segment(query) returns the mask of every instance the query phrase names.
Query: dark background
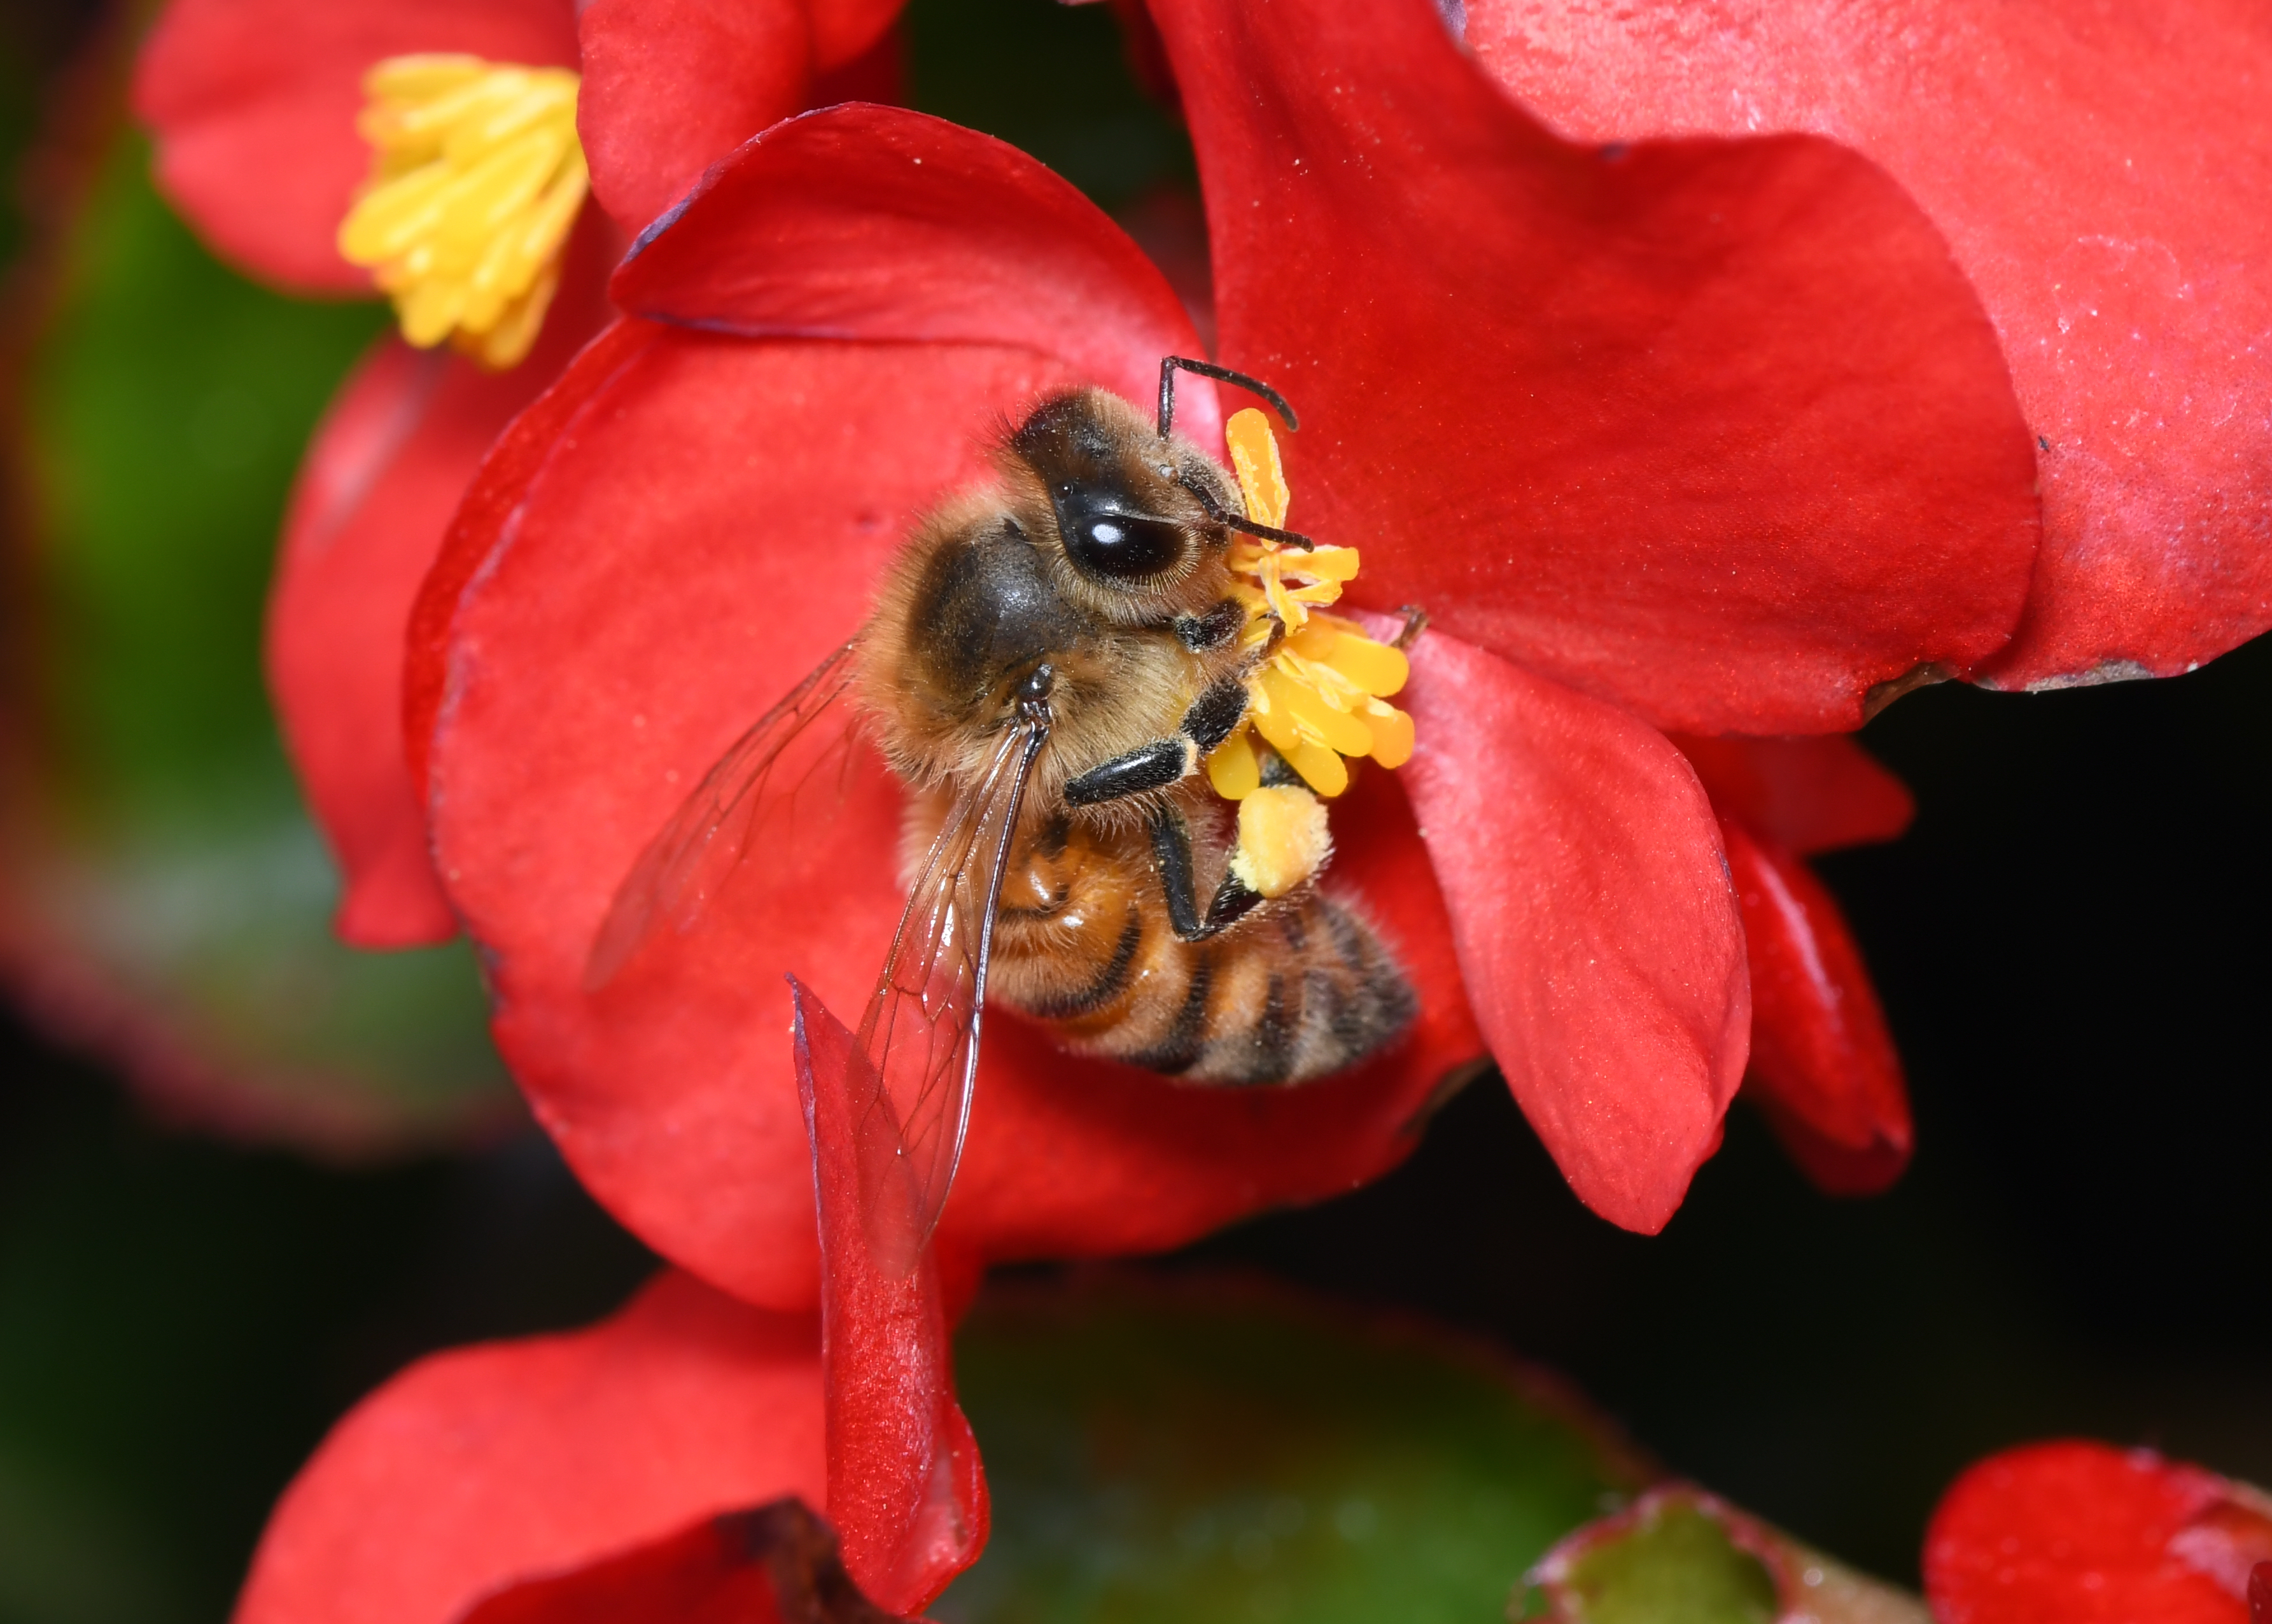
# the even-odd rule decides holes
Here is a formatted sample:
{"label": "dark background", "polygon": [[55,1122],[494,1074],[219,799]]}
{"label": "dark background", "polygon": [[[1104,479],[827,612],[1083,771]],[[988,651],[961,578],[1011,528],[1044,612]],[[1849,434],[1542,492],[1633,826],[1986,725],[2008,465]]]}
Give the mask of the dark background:
{"label": "dark background", "polygon": [[[1864,943],[1911,1074],[1921,1149],[1902,1184],[1878,1200],[1834,1202],[1811,1192],[1745,1109],[1664,1236],[1619,1233],[1579,1208],[1494,1079],[1452,1103],[1409,1165],[1374,1188],[1313,1211],[1264,1218],[1194,1250],[1187,1262],[1255,1264],[1342,1296],[1422,1308],[1564,1369],[1669,1463],[1852,1560],[1912,1583],[1922,1523],[1939,1488],[1970,1457],[2019,1440],[2071,1432],[2145,1443],[2272,1482],[2272,1103],[2262,1032],[2272,887],[2272,650],[2252,645],[2190,677],[2024,698],[1943,686],[1902,700],[1864,738],[1916,788],[1923,812],[1905,841],[1822,864]],[[11,1023],[0,1031],[0,1624],[163,1624],[221,1614],[270,1501],[332,1418],[404,1361],[437,1346],[586,1321],[620,1300],[652,1261],[585,1198],[540,1139],[525,1134],[469,1153],[352,1170],[168,1130],[108,1075]],[[1067,13],[1035,0],[917,0],[911,27],[918,101],[1020,142],[1116,206],[1189,173],[1175,129],[1128,81],[1104,7]],[[18,4],[0,10],[0,134],[12,153],[93,10]]]}

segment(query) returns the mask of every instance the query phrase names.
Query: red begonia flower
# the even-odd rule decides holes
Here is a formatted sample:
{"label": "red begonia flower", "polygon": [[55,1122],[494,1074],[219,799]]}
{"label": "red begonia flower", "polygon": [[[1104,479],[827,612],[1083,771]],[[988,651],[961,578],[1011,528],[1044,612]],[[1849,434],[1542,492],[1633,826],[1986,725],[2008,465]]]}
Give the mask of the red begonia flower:
{"label": "red begonia flower", "polygon": [[287,528],[268,630],[268,669],[288,747],[344,874],[340,934],[361,947],[407,946],[448,939],[457,928],[428,858],[425,825],[402,761],[400,721],[402,632],[409,605],[465,485],[497,434],[605,320],[604,277],[624,241],[743,138],[801,107],[851,89],[888,99],[893,47],[877,44],[898,0],[756,0],[725,7],[640,0],[602,0],[579,9],[565,0],[334,0],[320,6],[263,0],[173,0],[156,24],[137,72],[135,107],[156,135],[158,183],[217,251],[255,274],[300,292],[369,293],[371,273],[340,258],[335,236],[372,159],[356,127],[363,74],[378,60],[399,54],[456,50],[515,64],[583,68],[580,123],[604,216],[587,210],[536,349],[510,371],[488,373],[452,351],[422,355],[384,341],[349,378],[310,445]]}
{"label": "red begonia flower", "polygon": [[424,1359],[380,1388],[339,1424],[280,1501],[258,1552],[236,1613],[236,1624],[448,1624],[498,1587],[589,1563],[678,1531],[699,1518],[792,1495],[822,1506],[826,1477],[818,1327],[811,1315],[768,1314],[675,1272],[664,1274],[614,1317],[587,1331],[469,1347]]}
{"label": "red begonia flower", "polygon": [[1937,224],[1993,320],[2039,452],[2045,543],[2028,615],[2014,644],[1984,671],[1998,685],[2027,686],[2185,671],[2272,625],[2272,423],[2262,410],[2265,331],[2272,326],[2272,226],[2261,202],[2272,185],[2272,119],[2259,67],[2272,49],[2272,17],[2248,0],[2074,6],[2044,0],[1983,8],[1908,0],[1858,7],[1828,0],[1742,0],[1706,9],[1666,0],[1467,0],[1467,41],[1485,69],[1558,128],[1581,140],[1805,131],[1847,143],[1886,168]]}
{"label": "red begonia flower", "polygon": [[[953,1396],[947,1326],[976,1286],[972,1270],[941,1266],[927,1245],[904,1255],[879,1253],[868,1218],[878,1207],[863,1186],[901,1171],[863,1164],[856,1123],[871,1072],[842,1027],[818,1007],[799,1011],[796,1044],[826,1287],[819,1316],[757,1310],[675,1269],[663,1272],[612,1318],[587,1331],[467,1348],[422,1360],[370,1396],[337,1426],[275,1508],[237,1609],[235,1624],[575,1624],[586,1620],[755,1618],[791,1593],[846,1624],[918,1611],[976,1557],[987,1539],[989,1504],[975,1440]],[[826,1507],[843,1539],[841,1569],[833,1541],[796,1502]]]}
{"label": "red begonia flower", "polygon": [[2253,1586],[2272,1556],[2272,1496],[2152,1453],[2070,1440],[2016,1448],[1973,1466],[1948,1490],[1928,1526],[1924,1559],[1924,1590],[1937,1624],[2250,1624]]}
{"label": "red begonia flower", "polygon": [[[1333,889],[1362,901],[1404,958],[1423,1009],[1408,1044],[1352,1074],[1291,1090],[1202,1089],[1058,1052],[1044,1029],[1009,1018],[990,1024],[963,1169],[938,1239],[975,1261],[1165,1247],[1257,1208],[1344,1189],[1398,1159],[1440,1077],[1491,1046],[1580,1194],[1620,1224],[1653,1230],[1677,1207],[1745,1066],[1744,944],[1710,805],[1657,725],[1804,731],[1858,722],[1868,690],[1926,664],[1969,670],[2016,621],[2033,549],[2029,458],[1991,332],[1929,225],[1867,164],[1809,139],[1637,148],[1615,161],[1557,143],[1506,101],[1445,37],[1431,7],[1327,0],[1252,12],[1207,0],[1162,6],[1207,184],[1225,360],[1282,383],[1304,415],[1286,448],[1300,523],[1365,549],[1356,601],[1430,609],[1407,694],[1426,757],[1399,778],[1371,774],[1336,811]],[[415,616],[408,700],[445,881],[490,964],[498,1039],[543,1119],[595,1193],[666,1254],[759,1302],[802,1306],[817,1292],[783,971],[838,1010],[863,1000],[898,917],[896,786],[864,760],[841,809],[742,871],[701,932],[665,943],[597,996],[582,981],[594,929],[644,842],[727,744],[863,621],[879,570],[917,513],[977,475],[990,424],[1076,379],[1146,399],[1162,353],[1191,353],[1191,325],[1158,273],[1071,189],[1000,145],[909,114],[844,108],[776,127],[725,163],[617,274],[620,323],[505,438],[472,493]],[[1187,430],[1213,431],[1211,391],[1191,388]]]}

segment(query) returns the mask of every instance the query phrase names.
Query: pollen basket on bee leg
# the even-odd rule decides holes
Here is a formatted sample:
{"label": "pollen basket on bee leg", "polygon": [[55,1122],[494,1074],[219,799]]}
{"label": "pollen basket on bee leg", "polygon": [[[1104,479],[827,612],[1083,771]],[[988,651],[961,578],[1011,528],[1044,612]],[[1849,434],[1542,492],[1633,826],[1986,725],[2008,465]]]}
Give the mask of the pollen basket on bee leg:
{"label": "pollen basket on bee leg", "polygon": [[565,244],[588,191],[588,170],[575,124],[579,75],[569,70],[492,63],[473,56],[435,54],[389,57],[373,65],[362,80],[366,102],[356,126],[373,151],[372,173],[338,229],[341,257],[371,271],[375,285],[390,296],[405,340],[423,348],[448,341],[488,368],[516,365],[532,348],[558,283]]}

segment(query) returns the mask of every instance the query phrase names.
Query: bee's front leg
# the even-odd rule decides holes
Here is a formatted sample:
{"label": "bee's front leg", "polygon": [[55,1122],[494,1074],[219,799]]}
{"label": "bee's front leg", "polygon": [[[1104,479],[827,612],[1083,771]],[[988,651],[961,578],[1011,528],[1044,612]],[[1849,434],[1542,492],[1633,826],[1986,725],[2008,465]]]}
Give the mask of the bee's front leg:
{"label": "bee's front leg", "polygon": [[1189,707],[1175,737],[1146,744],[1070,780],[1063,792],[1068,805],[1092,805],[1166,788],[1195,771],[1201,757],[1222,743],[1245,715],[1246,690],[1243,677],[1226,677],[1210,686]]}

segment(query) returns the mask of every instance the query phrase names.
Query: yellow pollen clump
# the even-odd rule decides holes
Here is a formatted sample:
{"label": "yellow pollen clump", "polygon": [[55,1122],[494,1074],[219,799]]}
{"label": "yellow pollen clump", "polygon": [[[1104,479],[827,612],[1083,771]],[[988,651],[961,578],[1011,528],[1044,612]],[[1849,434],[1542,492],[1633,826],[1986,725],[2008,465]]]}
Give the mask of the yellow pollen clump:
{"label": "yellow pollen clump", "polygon": [[339,229],[338,247],[344,258],[371,270],[377,285],[392,297],[405,339],[423,348],[445,340],[493,370],[512,366],[528,354],[559,281],[562,254],[588,188],[588,170],[574,124],[579,76],[570,70],[496,64],[468,55],[400,56],[378,62],[363,78],[366,102],[357,129],[375,151],[372,175]]}
{"label": "yellow pollen clump", "polygon": [[1326,809],[1313,794],[1298,785],[1259,787],[1238,801],[1238,840],[1230,863],[1232,872],[1246,887],[1266,898],[1278,897],[1295,888],[1322,866],[1330,855],[1331,841]]}
{"label": "yellow pollen clump", "polygon": [[[1211,782],[1220,796],[1242,802],[1258,791],[1260,773],[1251,735],[1259,733],[1319,795],[1338,796],[1349,782],[1345,758],[1369,757],[1392,769],[1409,760],[1413,745],[1412,720],[1385,700],[1402,688],[1409,672],[1403,652],[1371,639],[1356,623],[1323,611],[1357,573],[1360,557],[1355,548],[1323,545],[1306,550],[1240,534],[1234,539],[1229,563],[1249,610],[1244,643],[1258,651],[1283,635],[1249,679],[1249,716],[1207,760]],[[1273,434],[1262,413],[1250,408],[1236,413],[1226,426],[1226,438],[1250,519],[1282,529],[1290,498]]]}

